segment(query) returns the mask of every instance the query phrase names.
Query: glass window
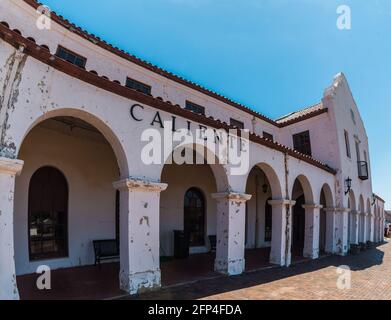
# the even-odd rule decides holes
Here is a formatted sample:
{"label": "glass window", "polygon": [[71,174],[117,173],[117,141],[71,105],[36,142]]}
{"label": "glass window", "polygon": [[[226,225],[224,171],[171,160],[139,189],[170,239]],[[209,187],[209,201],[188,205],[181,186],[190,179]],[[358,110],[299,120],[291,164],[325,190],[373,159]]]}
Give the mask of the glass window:
{"label": "glass window", "polygon": [[191,102],[190,101],[186,101],[186,104],[185,109],[193,112],[198,114],[205,115],[205,107],[199,105]]}
{"label": "glass window", "polygon": [[294,149],[302,153],[310,156],[312,155],[311,148],[310,135],[309,131],[304,131],[306,132],[303,132],[293,135],[293,141]]}
{"label": "glass window", "polygon": [[62,257],[68,256],[68,187],[67,182],[63,174],[58,170],[52,167],[44,167],[35,172],[31,179],[29,189],[28,222],[29,248],[30,260],[38,260]]}
{"label": "glass window", "polygon": [[349,135],[347,131],[345,130],[344,129],[344,134],[346,149],[346,154],[348,158],[351,158],[350,144],[349,139]]}
{"label": "glass window", "polygon": [[59,46],[57,50],[57,51],[56,55],[60,58],[69,62],[82,68],[85,68],[86,63],[87,59],[63,47]]}
{"label": "glass window", "polygon": [[136,90],[145,94],[150,95],[151,93],[151,86],[145,84],[136,80],[132,79],[128,77],[126,81],[126,86],[129,88]]}
{"label": "glass window", "polygon": [[272,239],[272,207],[269,203],[270,200],[272,200],[272,198],[268,198],[265,205],[265,232],[264,241],[266,242],[270,242]]}
{"label": "glass window", "polygon": [[184,202],[184,231],[189,235],[190,241],[190,246],[205,246],[205,202],[204,197],[202,193],[199,189],[195,188],[191,188],[186,192]]}
{"label": "glass window", "polygon": [[264,131],[263,132],[263,137],[272,141],[274,141],[274,139],[273,135]]}
{"label": "glass window", "polygon": [[230,125],[235,127],[239,129],[244,129],[244,123],[235,119],[231,118],[230,119]]}
{"label": "glass window", "polygon": [[353,123],[356,125],[355,115],[353,110],[351,109],[350,108],[350,112]]}

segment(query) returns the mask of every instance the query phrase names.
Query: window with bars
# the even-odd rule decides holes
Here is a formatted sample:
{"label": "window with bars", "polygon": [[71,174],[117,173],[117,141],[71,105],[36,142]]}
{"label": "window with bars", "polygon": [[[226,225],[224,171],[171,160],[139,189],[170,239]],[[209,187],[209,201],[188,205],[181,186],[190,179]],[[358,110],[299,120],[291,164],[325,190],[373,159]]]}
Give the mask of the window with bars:
{"label": "window with bars", "polygon": [[312,154],[311,150],[310,133],[309,131],[306,131],[293,135],[293,141],[294,149],[304,154],[311,156]]}
{"label": "window with bars", "polygon": [[61,46],[58,46],[57,52],[56,55],[57,56],[62,59],[71,63],[84,69],[87,61],[87,59],[82,56],[75,53],[70,50],[65,48]]}
{"label": "window with bars", "polygon": [[185,109],[193,112],[198,114],[205,115],[205,107],[199,105],[189,101],[186,101],[186,104]]}
{"label": "window with bars", "polygon": [[151,86],[148,85],[141,82],[128,77],[126,80],[126,87],[136,90],[145,94],[150,95],[151,93]]}

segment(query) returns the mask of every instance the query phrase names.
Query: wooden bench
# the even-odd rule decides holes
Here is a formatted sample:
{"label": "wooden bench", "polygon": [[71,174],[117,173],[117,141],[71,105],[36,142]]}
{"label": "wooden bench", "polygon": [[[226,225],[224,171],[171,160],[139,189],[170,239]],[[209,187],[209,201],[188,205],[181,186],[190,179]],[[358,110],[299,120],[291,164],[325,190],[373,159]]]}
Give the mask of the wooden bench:
{"label": "wooden bench", "polygon": [[119,244],[118,240],[114,239],[110,239],[108,240],[94,240],[93,243],[94,250],[95,256],[95,266],[100,264],[102,260],[110,260],[119,258]]}

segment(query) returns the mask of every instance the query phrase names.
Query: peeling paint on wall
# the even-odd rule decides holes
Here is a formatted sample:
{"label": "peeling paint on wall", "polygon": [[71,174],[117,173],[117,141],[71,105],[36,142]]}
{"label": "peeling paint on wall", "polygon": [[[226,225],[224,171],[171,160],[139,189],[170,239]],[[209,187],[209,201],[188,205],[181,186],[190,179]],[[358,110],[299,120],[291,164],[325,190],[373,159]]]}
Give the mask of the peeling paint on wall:
{"label": "peeling paint on wall", "polygon": [[23,69],[26,63],[28,56],[23,53],[23,47],[18,50],[16,50],[7,58],[4,68],[6,74],[3,83],[0,99],[0,124],[1,128],[0,139],[0,156],[7,157],[12,159],[16,159],[16,147],[10,138],[7,141],[7,130],[9,130],[10,126],[8,122],[10,115],[14,110],[19,96],[19,86],[22,79]]}

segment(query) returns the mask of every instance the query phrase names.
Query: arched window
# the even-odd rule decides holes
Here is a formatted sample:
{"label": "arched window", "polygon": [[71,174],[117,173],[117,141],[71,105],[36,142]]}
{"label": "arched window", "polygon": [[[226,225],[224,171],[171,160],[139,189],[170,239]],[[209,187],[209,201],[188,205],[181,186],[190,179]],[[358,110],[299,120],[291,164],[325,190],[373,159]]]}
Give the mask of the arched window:
{"label": "arched window", "polygon": [[63,174],[55,168],[46,166],[41,168],[35,172],[31,179],[29,189],[28,220],[29,250],[30,260],[37,260],[64,257],[68,256],[68,184]]}
{"label": "arched window", "polygon": [[272,207],[269,203],[270,200],[272,200],[272,198],[268,198],[266,201],[265,208],[265,232],[264,241],[266,242],[270,242],[272,239]]}
{"label": "arched window", "polygon": [[190,239],[190,246],[205,246],[205,202],[204,197],[202,193],[199,189],[195,188],[191,188],[186,192],[184,202],[184,231],[189,235]]}

